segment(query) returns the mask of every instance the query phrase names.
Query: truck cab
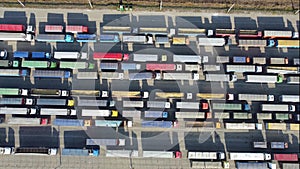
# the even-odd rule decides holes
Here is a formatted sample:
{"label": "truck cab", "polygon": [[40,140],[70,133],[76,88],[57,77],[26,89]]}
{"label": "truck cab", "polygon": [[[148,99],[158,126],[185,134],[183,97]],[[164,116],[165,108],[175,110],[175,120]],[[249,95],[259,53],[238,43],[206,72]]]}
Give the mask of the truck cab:
{"label": "truck cab", "polygon": [[14,148],[12,147],[0,147],[0,154],[7,155],[13,154]]}
{"label": "truck cab", "polygon": [[48,153],[48,155],[56,155],[57,153],[57,149],[55,148],[49,148]]}
{"label": "truck cab", "polygon": [[0,59],[6,59],[7,57],[7,52],[4,48],[4,50],[1,50],[0,53]]}

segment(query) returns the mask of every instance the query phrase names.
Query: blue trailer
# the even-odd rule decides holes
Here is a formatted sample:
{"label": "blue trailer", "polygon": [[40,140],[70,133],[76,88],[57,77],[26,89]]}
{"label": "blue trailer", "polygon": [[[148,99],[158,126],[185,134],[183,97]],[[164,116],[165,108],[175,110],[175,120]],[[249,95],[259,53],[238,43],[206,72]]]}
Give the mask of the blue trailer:
{"label": "blue trailer", "polygon": [[167,118],[168,116],[168,112],[158,111],[145,111],[144,113],[144,117],[147,118]]}
{"label": "blue trailer", "polygon": [[79,119],[56,119],[53,121],[53,125],[60,126],[84,126],[84,121]]}
{"label": "blue trailer", "polygon": [[36,41],[43,42],[74,42],[74,37],[72,35],[56,34],[40,34],[36,35]]}
{"label": "blue trailer", "polygon": [[103,70],[117,70],[118,68],[118,63],[116,62],[101,62],[100,65],[100,69]]}
{"label": "blue trailer", "polygon": [[121,69],[124,70],[137,70],[141,68],[141,65],[140,64],[132,63],[121,63]]}
{"label": "blue trailer", "polygon": [[71,73],[70,71],[58,70],[33,70],[32,72],[32,76],[36,78],[69,78],[71,77]]}
{"label": "blue trailer", "polygon": [[152,72],[141,72],[137,73],[129,73],[129,80],[142,80],[153,79],[155,78],[155,74]]}
{"label": "blue trailer", "polygon": [[98,37],[94,34],[77,34],[76,39],[77,42],[97,42],[97,38],[95,37]]}
{"label": "blue trailer", "polygon": [[119,127],[121,125],[122,121],[118,120],[95,120],[95,126],[108,127]]}
{"label": "blue trailer", "polygon": [[99,156],[99,150],[97,149],[73,149],[63,148],[61,154],[63,156],[95,156],[95,157]]}
{"label": "blue trailer", "polygon": [[115,34],[104,34],[100,35],[100,39],[99,37],[100,42],[107,42],[116,43],[120,42],[119,35]]}
{"label": "blue trailer", "polygon": [[16,58],[28,58],[29,56],[29,52],[21,51],[16,51],[13,53],[13,57]]}
{"label": "blue trailer", "polygon": [[233,63],[249,63],[250,62],[250,58],[249,57],[241,56],[234,56],[233,59]]}
{"label": "blue trailer", "polygon": [[144,127],[152,127],[167,128],[172,128],[173,124],[172,126],[173,122],[171,121],[142,121],[141,126]]}
{"label": "blue trailer", "polygon": [[32,52],[32,56],[31,54],[32,59],[50,59],[50,53],[42,52]]}

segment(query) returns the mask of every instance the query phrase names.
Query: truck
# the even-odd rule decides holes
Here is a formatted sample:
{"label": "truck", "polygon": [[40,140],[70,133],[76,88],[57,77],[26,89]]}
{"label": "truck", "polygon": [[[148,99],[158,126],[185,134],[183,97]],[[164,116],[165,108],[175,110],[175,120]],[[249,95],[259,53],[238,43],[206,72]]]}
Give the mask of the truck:
{"label": "truck", "polygon": [[155,70],[160,71],[172,71],[176,70],[176,65],[174,64],[161,64],[157,63],[157,64],[152,63],[148,63],[147,65],[146,63],[146,70],[153,71],[157,71]]}
{"label": "truck", "polygon": [[147,108],[170,108],[171,106],[170,102],[158,101],[147,101]]}
{"label": "truck", "polygon": [[86,139],[86,145],[88,146],[92,145],[105,146],[125,146],[125,139]]}
{"label": "truck", "polygon": [[82,114],[80,115],[84,116],[99,117],[117,117],[118,115],[118,111],[114,110],[102,109],[104,110],[96,109],[82,109],[81,112]]}
{"label": "truck", "polygon": [[271,149],[287,149],[288,147],[288,143],[284,142],[271,142]]}
{"label": "truck", "polygon": [[[162,79],[165,80],[199,80],[199,74],[197,73],[163,73],[162,76],[163,74]],[[157,75],[156,78],[156,79],[160,79]]]}
{"label": "truck", "polygon": [[298,163],[282,163],[282,169],[296,169],[300,166],[299,165]]}
{"label": "truck", "polygon": [[260,162],[236,162],[236,165],[237,169],[253,169],[251,168],[256,169],[276,169],[276,164],[263,162],[264,163]]}
{"label": "truck", "polygon": [[107,33],[122,33],[120,34],[126,33],[130,33],[132,31],[131,28],[132,27],[126,26],[106,26],[106,25],[102,27],[102,32]]}
{"label": "truck", "polygon": [[[243,101],[241,100],[254,101],[274,101],[274,97],[275,99],[274,95],[258,94],[238,94],[238,100]],[[234,100],[234,94],[228,94],[227,98],[229,99],[227,100]]]}
{"label": "truck", "polygon": [[183,36],[176,36],[172,37],[172,44],[175,45],[189,45],[189,39],[187,37]]}
{"label": "truck", "polygon": [[3,32],[25,32],[26,30],[25,31],[25,26],[21,24],[0,24],[0,31]]}
{"label": "truck", "polygon": [[0,88],[0,96],[5,95],[10,95],[15,96],[20,95],[27,96],[28,94],[28,90],[26,89],[10,88]]}
{"label": "truck", "polygon": [[253,148],[264,149],[268,148],[267,147],[267,142],[253,142]]}
{"label": "truck", "polygon": [[0,76],[7,76],[20,77],[24,77],[28,76],[28,72],[29,74],[28,70],[24,69],[0,69]]}
{"label": "truck", "polygon": [[285,123],[266,123],[265,126],[267,130],[286,130],[287,128]]}
{"label": "truck", "polygon": [[37,36],[36,34],[35,40],[39,42],[74,42],[74,37],[72,35],[56,34],[38,34]]}
{"label": "truck", "polygon": [[233,63],[249,63],[250,61],[250,57],[246,56],[233,56]]}
{"label": "truck", "polygon": [[35,78],[69,78],[71,77],[71,73],[70,71],[60,70],[39,70],[35,69],[37,70],[32,70],[32,72],[31,76],[33,76]]}
{"label": "truck", "polygon": [[271,154],[265,153],[250,153],[234,152],[236,153],[230,152],[229,155],[229,159],[232,160],[236,160],[245,161],[243,160],[252,161],[267,161],[271,160]]}
{"label": "truck", "polygon": [[272,113],[257,113],[256,115],[258,120],[272,120]]}
{"label": "truck", "polygon": [[16,155],[52,155],[50,156],[54,155],[57,155],[58,149],[56,148],[50,148],[38,147],[40,148],[34,147],[17,147],[19,148],[15,148],[13,154]]}
{"label": "truck", "polygon": [[181,158],[177,156],[174,155],[179,153],[177,153],[172,151],[143,151],[143,156],[141,157],[146,158]]}
{"label": "truck", "polygon": [[138,157],[138,151],[134,150],[106,150],[106,157],[116,157],[118,158],[122,157],[129,158],[133,158]]}
{"label": "truck", "polygon": [[205,72],[220,71],[221,70],[221,66],[219,65],[210,65],[204,64],[203,67],[203,71]]}
{"label": "truck", "polygon": [[132,110],[123,110],[122,113],[122,117],[129,117],[136,118],[140,119],[141,117],[141,113],[143,112],[135,110],[130,111]]}
{"label": "truck", "polygon": [[238,42],[238,46],[241,47],[266,47],[267,45],[267,40],[257,39],[239,39]]}
{"label": "truck", "polygon": [[61,25],[45,25],[45,32],[50,33],[62,33],[63,31],[63,26]]}
{"label": "truck", "polygon": [[155,35],[155,43],[158,44],[168,44],[169,42],[169,37],[165,35]]}
{"label": "truck", "polygon": [[120,42],[119,35],[117,34],[100,34],[99,41],[102,42],[107,42],[116,43]]}
{"label": "truck", "polygon": [[76,75],[77,79],[91,79],[95,80],[98,79],[98,72],[83,72],[79,71],[81,72],[77,72],[77,77]]}
{"label": "truck", "polygon": [[300,74],[300,67],[292,66],[294,67],[278,66],[267,66],[267,73],[282,74]]}
{"label": "truck", "polygon": [[234,112],[232,113],[233,115],[233,119],[237,120],[238,119],[252,119],[252,114],[251,113],[243,112]]}
{"label": "truck", "polygon": [[226,43],[225,39],[223,38],[213,38],[199,37],[198,40],[198,45],[201,46],[220,46],[220,47],[225,45]]}
{"label": "truck", "polygon": [[34,104],[34,100],[30,98],[4,98],[0,97],[0,105],[32,105]]}
{"label": "truck", "polygon": [[76,37],[76,41],[80,43],[83,42],[97,42],[97,35],[95,34],[77,34]]}
{"label": "truck", "polygon": [[249,83],[282,83],[283,79],[282,80],[282,76],[273,74],[269,74],[267,75],[246,75],[246,82]]}
{"label": "truck", "polygon": [[40,115],[52,115],[57,116],[55,115],[62,116],[75,116],[76,114],[76,110],[72,109],[60,108],[40,108]]}
{"label": "truck", "polygon": [[202,61],[201,56],[197,55],[180,55],[174,54],[173,57],[173,62],[190,63],[200,63],[198,64],[202,63]]}
{"label": "truck", "polygon": [[112,91],[112,97],[117,97],[132,98],[148,98],[149,96],[149,92],[145,91]]}
{"label": "truck", "polygon": [[299,48],[299,40],[277,40],[272,39],[268,40],[268,46],[271,47],[286,48]]}
{"label": "truck", "polygon": [[286,154],[274,153],[273,156],[274,158],[272,159],[279,161],[292,161],[290,162],[294,161],[297,162],[298,160],[298,154]]}
{"label": "truck", "polygon": [[60,99],[44,98],[37,98],[36,101],[36,105],[40,105],[38,106],[43,105],[41,106],[45,105],[58,106],[67,106],[71,107],[74,106],[74,100],[72,99]]}
{"label": "truck", "polygon": [[95,97],[108,97],[108,91],[91,90],[90,90],[71,90],[71,96],[81,96],[90,97],[88,96]]}
{"label": "truck", "polygon": [[288,76],[287,79],[287,84],[300,84],[300,76]]}
{"label": "truck", "polygon": [[3,49],[4,50],[0,50],[0,59],[7,59],[7,50]]}
{"label": "truck", "polygon": [[265,65],[266,63],[266,59],[267,61],[266,57],[256,56],[257,57],[253,57],[253,64],[261,65]]}
{"label": "truck", "polygon": [[117,70],[119,66],[119,63],[117,62],[101,62],[100,65],[99,69],[100,68],[102,70]]}
{"label": "truck", "polygon": [[14,149],[13,147],[0,147],[0,155],[9,155],[13,153]]}
{"label": "truck", "polygon": [[191,160],[224,160],[225,158],[225,153],[223,152],[199,152],[189,151],[188,154],[188,159]]}
{"label": "truck", "polygon": [[214,118],[217,119],[230,119],[230,113],[228,112],[214,112]]}
{"label": "truck", "polygon": [[153,38],[151,36],[141,35],[123,35],[122,40],[123,43],[134,43],[149,44],[153,44]]}
{"label": "truck", "polygon": [[37,112],[35,108],[25,108],[9,107],[0,107],[0,114],[10,114],[15,115],[13,114],[18,115],[29,115],[33,114],[32,115],[36,114],[36,112]]}
{"label": "truck", "polygon": [[206,33],[206,29],[192,28],[177,28],[178,35],[192,36],[196,37],[197,36],[204,36],[208,35]]}
{"label": "truck", "polygon": [[136,62],[157,62],[158,60],[158,55],[154,54],[133,54],[133,61]]}
{"label": "truck", "polygon": [[176,108],[179,109],[200,109],[198,108],[206,110],[209,108],[209,104],[206,102],[199,102],[201,103],[197,102],[176,102]]}
{"label": "truck", "polygon": [[222,166],[222,162],[218,161],[213,162],[209,161],[191,161],[191,168],[194,168],[205,169],[203,168],[207,169],[205,168],[214,169],[219,169],[223,168]]}
{"label": "truck", "polygon": [[76,60],[80,58],[80,53],[78,52],[54,52],[54,58],[57,59],[72,59]]}
{"label": "truck", "polygon": [[200,65],[198,64],[185,64],[184,67],[185,67],[185,71],[195,71],[196,72],[200,70]]}
{"label": "truck", "polygon": [[8,118],[7,120],[7,124],[12,125],[33,125],[37,126],[41,125],[41,118],[36,118],[20,117],[11,117],[13,118]]}
{"label": "truck", "polygon": [[141,68],[141,64],[131,63],[121,63],[121,70],[140,70]]}
{"label": "truck", "polygon": [[288,58],[287,57],[281,58],[277,58],[271,57],[270,60],[270,64],[273,65],[273,64],[278,65],[287,65],[288,63]]}
{"label": "truck", "polygon": [[64,69],[94,69],[95,66],[94,63],[83,62],[77,61],[79,62],[67,61],[60,61],[59,64],[59,68]]}
{"label": "truck", "polygon": [[246,103],[243,104],[239,103],[212,103],[212,108],[215,110],[241,110],[250,111],[250,105]]}
{"label": "truck", "polygon": [[29,60],[23,60],[22,59],[21,64],[17,61],[14,61],[13,67],[20,67],[18,66],[29,68],[49,68],[54,69],[52,68],[57,68],[57,63],[53,61],[45,61]]}
{"label": "truck", "polygon": [[293,114],[288,115],[290,114],[282,113],[276,113],[275,115],[275,119],[278,120],[282,121],[285,120],[289,120],[290,119],[290,115],[291,115]]}
{"label": "truck", "polygon": [[235,36],[236,32],[235,34],[235,29],[216,29],[214,30],[208,30],[209,34],[208,32],[208,36],[213,36],[222,37]]}
{"label": "truck", "polygon": [[102,100],[88,99],[84,99],[78,98],[77,101],[77,106],[86,106],[101,107],[112,107],[114,106],[113,102],[111,102],[107,100]]}
{"label": "truck", "polygon": [[16,51],[13,53],[13,57],[16,58],[29,58],[29,52],[25,51]]}
{"label": "truck", "polygon": [[166,27],[139,27],[138,30],[140,34],[152,34],[156,35],[154,34],[164,35],[168,34],[168,31]]}
{"label": "truck", "polygon": [[84,126],[84,120],[78,119],[69,119],[55,118],[52,123],[53,125],[58,126]]}
{"label": "truck", "polygon": [[104,127],[120,127],[121,123],[123,123],[123,121],[119,120],[94,120],[95,124],[94,124],[95,126]]}
{"label": "truck", "polygon": [[250,72],[256,73],[254,72],[258,73],[262,72],[262,68],[263,70],[262,66],[250,65],[226,65],[226,72],[235,72],[239,73]]}
{"label": "truck", "polygon": [[31,58],[34,59],[50,59],[51,56],[50,53],[44,52],[32,52],[31,54]]}
{"label": "truck", "polygon": [[205,81],[209,81],[224,82],[233,82],[237,81],[237,76],[232,74],[205,74]]}
{"label": "truck", "polygon": [[263,33],[263,38],[273,38],[271,39],[276,38],[292,38],[293,34],[293,32],[291,31],[285,31],[269,30],[264,30]]}
{"label": "truck", "polygon": [[299,103],[300,101],[299,97],[300,97],[299,95],[281,95],[279,98],[280,101],[283,102],[294,102]]}
{"label": "truck", "polygon": [[[300,65],[300,58],[293,58],[293,65]],[[3,54],[2,53],[2,55],[3,55]],[[5,55],[5,54],[4,53],[4,55]],[[5,57],[4,56],[4,58],[5,58]]]}
{"label": "truck", "polygon": [[97,149],[77,149],[63,148],[61,154],[63,156],[92,156],[96,157],[99,156],[99,150]]}
{"label": "truck", "polygon": [[144,106],[144,102],[142,101],[129,101],[123,100],[123,107],[130,107],[143,108]]}
{"label": "truck", "polygon": [[291,111],[289,112],[294,112],[296,108],[295,109],[295,105],[283,104],[261,104],[261,107],[262,111],[275,111],[273,112],[282,111],[287,112]]}
{"label": "truck", "polygon": [[261,31],[253,30],[239,30],[238,37],[241,38],[260,38],[262,37],[262,33]]}
{"label": "truck", "polygon": [[225,123],[225,128],[231,130],[229,129],[238,130],[255,130],[257,127],[258,126],[254,123]]}
{"label": "truck", "polygon": [[217,56],[216,59],[216,63],[221,63],[221,64],[225,63],[229,63],[230,61],[230,57],[228,56]]}
{"label": "truck", "polygon": [[180,118],[187,119],[185,118],[200,119],[204,119],[205,117],[205,112],[175,112],[175,118],[180,119]]}
{"label": "truck", "polygon": [[147,118],[168,118],[168,112],[158,111],[145,111],[144,113],[144,117]]}
{"label": "truck", "polygon": [[88,28],[87,26],[77,25],[67,25],[66,28],[65,32],[68,33],[75,33],[73,34],[78,33],[88,33]]}
{"label": "truck", "polygon": [[173,122],[171,121],[145,121],[145,120],[141,122],[141,126],[144,127],[151,128],[155,127],[153,128],[172,128],[173,126]]}
{"label": "truck", "polygon": [[0,32],[0,41],[31,41],[33,40],[33,36],[32,34],[22,33],[14,33]]}
{"label": "truck", "polygon": [[66,97],[70,95],[70,92],[68,90],[52,89],[31,89],[30,91],[29,89],[29,94],[32,96],[56,96],[60,97],[61,96]]}
{"label": "truck", "polygon": [[93,55],[93,59],[96,60],[112,60],[117,61],[128,60],[129,58],[129,54],[118,53],[114,53],[98,52],[94,52]]}
{"label": "truck", "polygon": [[153,72],[141,72],[137,73],[129,73],[129,80],[143,80],[154,79],[156,78],[156,74]]}

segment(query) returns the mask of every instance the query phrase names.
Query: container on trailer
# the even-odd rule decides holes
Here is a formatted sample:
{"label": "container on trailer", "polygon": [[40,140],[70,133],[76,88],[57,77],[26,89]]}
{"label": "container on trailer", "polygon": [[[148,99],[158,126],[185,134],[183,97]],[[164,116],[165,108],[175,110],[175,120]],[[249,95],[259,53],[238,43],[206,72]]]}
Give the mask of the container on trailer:
{"label": "container on trailer", "polygon": [[216,59],[216,63],[229,63],[230,61],[230,60],[229,56],[217,56]]}
{"label": "container on trailer", "polygon": [[29,56],[29,52],[21,51],[16,51],[13,53],[13,57],[16,58],[28,58]]}
{"label": "container on trailer", "polygon": [[170,108],[171,107],[170,102],[158,101],[147,101],[147,107],[150,108]]}
{"label": "container on trailer", "polygon": [[221,82],[219,81],[229,82],[233,82],[237,81],[237,77],[236,75],[228,74],[205,74],[205,80],[208,81],[216,81]]}
{"label": "container on trailer", "polygon": [[120,42],[119,35],[115,34],[101,34],[99,38],[100,42],[109,42],[116,43]]}
{"label": "container on trailer", "polygon": [[233,63],[249,63],[250,62],[250,58],[245,56],[234,56],[233,59]]}
{"label": "container on trailer", "polygon": [[240,160],[257,161],[266,161],[271,160],[271,154],[265,153],[234,153],[230,152],[229,155],[229,159],[232,160]]}
{"label": "container on trailer", "polygon": [[220,160],[225,159],[225,153],[223,152],[195,152],[189,151],[188,154],[188,159],[193,160]]}
{"label": "container on trailer", "polygon": [[125,146],[125,139],[86,139],[86,145],[96,145],[100,146],[98,145],[103,146]]}
{"label": "container on trailer", "polygon": [[203,71],[209,72],[212,71],[220,71],[221,70],[221,66],[219,65],[208,65],[204,64],[203,67]]}
{"label": "container on trailer", "polygon": [[277,75],[246,75],[246,82],[253,83],[281,83],[282,81],[282,77]]}
{"label": "container on trailer", "polygon": [[84,126],[84,120],[78,119],[63,119],[57,118],[53,120],[52,124],[58,126]]}
{"label": "container on trailer", "polygon": [[144,117],[147,118],[167,118],[168,116],[168,112],[158,111],[145,111],[144,113]]}
{"label": "container on trailer", "polygon": [[143,158],[174,158],[175,156],[174,157],[174,152],[170,151],[143,151]]}
{"label": "container on trailer", "polygon": [[10,114],[14,115],[12,114],[20,115],[35,114],[36,114],[36,109],[34,108],[24,108],[8,107],[0,107],[0,114]]}
{"label": "container on trailer", "polygon": [[152,54],[133,54],[133,61],[138,62],[157,62],[158,60],[158,55]]}
{"label": "container on trailer", "polygon": [[101,62],[100,65],[100,69],[103,70],[117,70],[119,66],[119,63],[117,62]]}
{"label": "container on trailer", "polygon": [[92,80],[98,79],[98,72],[77,72],[77,79],[94,79]]}
{"label": "container on trailer", "polygon": [[129,80],[141,80],[154,79],[156,77],[155,73],[151,72],[141,72],[137,73],[129,73]]}
{"label": "container on trailer", "polygon": [[198,40],[198,45],[201,46],[224,46],[226,43],[224,38],[213,38],[199,37]]}
{"label": "container on trailer", "polygon": [[57,67],[57,63],[56,62],[44,61],[40,61],[26,60],[22,60],[21,65],[21,67],[34,68],[55,68]]}
{"label": "container on trailer", "polygon": [[205,112],[175,112],[175,118],[187,118],[200,119],[204,119],[205,117]]}
{"label": "container on trailer", "polygon": [[62,33],[63,31],[63,26],[61,25],[45,25],[45,32],[58,33]]}
{"label": "container on trailer", "polygon": [[300,96],[298,95],[281,95],[279,98],[280,101],[283,102],[295,102],[299,103],[300,101]]}
{"label": "container on trailer", "polygon": [[298,161],[298,154],[283,154],[275,153],[274,155],[273,153],[274,160],[281,161]]}
{"label": "container on trailer", "polygon": [[56,70],[33,70],[31,75],[36,78],[69,78],[71,77],[71,73],[70,71]]}
{"label": "container on trailer", "polygon": [[201,56],[197,55],[175,55],[174,53],[173,58],[173,62],[189,63],[202,63]]}
{"label": "container on trailer", "polygon": [[65,32],[70,33],[88,33],[88,28],[87,26],[77,25],[67,25],[66,28]]}
{"label": "container on trailer", "polygon": [[282,142],[271,142],[271,149],[287,149],[288,147],[288,143]]}
{"label": "container on trailer", "polygon": [[171,121],[142,121],[141,124],[142,127],[151,127],[166,128],[172,128],[173,124],[173,122]]}
{"label": "container on trailer", "polygon": [[36,35],[36,41],[43,42],[74,42],[74,37],[70,35],[58,34],[40,34]]}
{"label": "container on trailer", "polygon": [[30,98],[4,98],[0,97],[0,105],[32,105],[34,104],[34,100]]}
{"label": "container on trailer", "polygon": [[121,69],[124,70],[137,70],[141,69],[141,65],[140,64],[132,63],[121,63]]}
{"label": "container on trailer", "polygon": [[39,105],[46,105],[61,106],[74,106],[74,100],[72,99],[58,99],[42,98],[37,98],[36,100],[36,104]]}
{"label": "container on trailer", "polygon": [[44,59],[47,58],[45,59],[50,59],[51,55],[50,57],[50,53],[42,52],[32,52],[31,55],[32,58],[35,59]]}
{"label": "container on trailer", "polygon": [[267,147],[267,142],[253,142],[253,148],[266,149]]}
{"label": "container on trailer", "polygon": [[72,109],[56,108],[40,108],[40,115],[52,115],[67,116],[75,116],[76,114],[76,110]]}

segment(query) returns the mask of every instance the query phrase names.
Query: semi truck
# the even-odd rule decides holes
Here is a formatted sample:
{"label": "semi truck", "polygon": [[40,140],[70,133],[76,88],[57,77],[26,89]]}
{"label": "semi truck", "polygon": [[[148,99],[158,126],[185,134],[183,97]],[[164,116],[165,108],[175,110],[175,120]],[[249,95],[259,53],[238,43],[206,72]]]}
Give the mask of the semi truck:
{"label": "semi truck", "polygon": [[269,148],[267,146],[267,142],[253,142],[253,148],[264,149]]}
{"label": "semi truck", "polygon": [[158,101],[147,101],[147,107],[150,108],[170,108],[171,106],[170,102]]}
{"label": "semi truck", "polygon": [[82,109],[81,111],[81,115],[83,116],[98,117],[117,117],[118,115],[118,111],[114,110],[102,109],[104,110],[96,109]]}
{"label": "semi truck", "polygon": [[35,112],[37,112],[35,108],[25,108],[9,107],[0,107],[0,114],[10,114],[15,115],[13,114],[18,115],[33,115],[37,113]]}
{"label": "semi truck", "polygon": [[38,147],[40,148],[32,147],[17,147],[19,148],[15,148],[13,154],[16,155],[52,155],[50,156],[55,155],[57,155],[58,150],[56,149],[58,148],[48,148]]}
{"label": "semi truck", "polygon": [[179,109],[197,109],[197,111],[200,107],[200,106],[199,102],[176,102],[176,108]]}
{"label": "semi truck", "polygon": [[285,31],[269,30],[264,30],[263,33],[263,38],[273,38],[271,39],[276,38],[292,38],[293,34],[293,32],[291,31]]}
{"label": "semi truck", "polygon": [[185,118],[200,119],[204,119],[205,117],[205,112],[175,112],[175,118],[180,119],[180,118],[187,119]]}
{"label": "semi truck", "polygon": [[0,32],[0,41],[32,41],[34,37],[33,36],[32,34],[22,33],[14,33]]}
{"label": "semi truck", "polygon": [[174,64],[153,64],[149,63],[151,64],[146,64],[146,70],[154,71],[158,70],[156,71],[172,71],[176,70],[176,65]]}
{"label": "semi truck", "polygon": [[125,43],[134,43],[149,44],[153,44],[153,38],[149,36],[143,35],[123,35],[122,42]]}
{"label": "semi truck", "polygon": [[100,146],[125,146],[125,139],[86,139],[86,145],[89,146],[97,145]]}
{"label": "semi truck", "polygon": [[3,95],[10,95],[15,96],[19,95],[26,96],[28,95],[28,90],[26,89],[10,88],[0,88],[0,96]]}
{"label": "semi truck", "polygon": [[34,100],[30,98],[4,98],[0,97],[0,105],[32,105],[34,104]]}
{"label": "semi truck", "polygon": [[279,161],[284,161],[291,162],[293,161],[297,162],[298,160],[298,154],[286,154],[274,153],[273,155],[273,159]]}
{"label": "semi truck", "polygon": [[92,63],[84,62],[80,62],[64,61],[60,61],[59,64],[59,68],[64,69],[94,69],[95,65]]}
{"label": "semi truck", "polygon": [[133,61],[136,62],[157,62],[158,60],[158,55],[152,54],[133,54]]}
{"label": "semi truck", "polygon": [[300,96],[298,95],[281,95],[279,98],[280,101],[283,102],[294,102],[299,103],[300,101]]}
{"label": "semi truck", "polygon": [[275,64],[276,65],[287,65],[288,63],[288,58],[286,57],[282,58],[278,58],[270,57],[272,58],[268,58],[270,59],[270,63],[271,65]]}
{"label": "semi truck", "polygon": [[93,55],[93,59],[96,60],[112,60],[117,61],[128,60],[129,58],[129,54],[118,53],[114,53],[98,52],[94,52]]}
{"label": "semi truck", "polygon": [[78,33],[88,33],[88,28],[87,26],[77,25],[67,25],[66,28],[65,32],[68,33],[75,33],[73,34]]}
{"label": "semi truck", "polygon": [[77,79],[91,79],[95,80],[98,79],[98,72],[77,72],[77,77],[76,75]]}
{"label": "semi truck", "polygon": [[168,118],[168,112],[158,111],[145,111],[144,113],[144,117],[147,118]]}
{"label": "semi truck", "polygon": [[251,109],[249,104],[245,103],[244,104],[238,103],[212,103],[212,108],[215,110],[241,110],[250,111],[250,109]]}
{"label": "semi truck", "polygon": [[76,60],[80,58],[80,56],[81,56],[79,52],[54,52],[54,58],[57,59],[72,59]]}
{"label": "semi truck", "polygon": [[45,25],[45,32],[52,33],[62,33],[63,31],[63,26],[61,25]]}
{"label": "semi truck", "polygon": [[173,126],[173,122],[171,121],[145,121],[145,120],[141,122],[141,126],[143,127],[150,128],[172,128]]}
{"label": "semi truck", "polygon": [[100,42],[103,42],[116,43],[120,42],[119,35],[117,34],[100,34],[99,39]]}
{"label": "semi truck", "polygon": [[13,53],[13,57],[16,58],[29,58],[29,52],[25,51],[16,51]]}
{"label": "semi truck", "polygon": [[75,105],[73,104],[75,104],[73,99],[59,99],[43,98],[37,98],[36,101],[36,105],[43,105],[41,106],[45,105],[58,106],[67,106],[71,107]]}
{"label": "semi truck", "polygon": [[25,26],[21,24],[0,24],[0,31],[3,32],[25,32],[26,30],[25,31]]}
{"label": "semi truck", "polygon": [[144,106],[144,102],[142,101],[129,101],[123,100],[123,107],[130,107],[143,108]]}
{"label": "semi truck", "polygon": [[288,143],[284,142],[271,142],[271,149],[287,149],[288,147]]}
{"label": "semi truck", "polygon": [[55,115],[62,116],[75,116],[76,114],[76,110],[72,109],[60,108],[62,109],[58,108],[40,108],[40,115],[52,115],[57,116]]}
{"label": "semi truck", "polygon": [[58,70],[33,70],[31,75],[35,78],[69,78],[71,77],[71,73],[70,71]]}
{"label": "semi truck", "polygon": [[[275,99],[274,95],[258,94],[238,94],[238,100],[243,101],[241,100],[256,101],[274,101],[274,97]],[[227,95],[228,100],[234,100],[234,94],[228,94],[228,97]]]}
{"label": "semi truck", "polygon": [[298,76],[288,76],[287,79],[287,84],[300,84],[300,77]]}
{"label": "semi truck", "polygon": [[261,104],[262,111],[275,111],[273,112],[282,111],[287,112],[291,111],[289,112],[294,112],[295,110],[295,105],[283,104]]}
{"label": "semi truck", "polygon": [[205,74],[205,81],[210,81],[225,82],[233,82],[237,81],[237,77],[236,75],[228,74]]}
{"label": "semi truck", "polygon": [[30,95],[33,96],[56,96],[60,97],[61,96],[65,97],[69,96],[70,92],[66,90],[54,89],[31,89],[29,92]]}
{"label": "semi truck", "polygon": [[32,52],[31,54],[31,58],[34,59],[50,59],[51,56],[50,53],[44,52]]}
{"label": "semi truck", "polygon": [[41,118],[36,118],[20,117],[11,117],[13,118],[8,118],[7,120],[7,124],[14,125],[32,125],[37,126],[41,125]]}
{"label": "semi truck", "polygon": [[286,130],[287,128],[285,123],[266,123],[265,126],[267,130]]}
{"label": "semi truck", "polygon": [[173,157],[178,158],[182,158],[178,156],[174,156],[181,153],[177,153],[172,151],[143,151],[143,158],[175,158]]}
{"label": "semi truck", "polygon": [[239,39],[238,42],[238,46],[241,47],[266,47],[267,45],[267,40],[257,39]]}
{"label": "semi truck", "polygon": [[257,128],[257,124],[255,123],[225,123],[225,127],[226,129],[239,130],[255,130]]}
{"label": "semi truck", "polygon": [[276,169],[276,164],[263,162],[264,163],[260,162],[236,162],[236,165],[237,169]]}
{"label": "semi truck", "polygon": [[198,40],[198,45],[201,46],[220,46],[220,47],[225,45],[226,43],[225,39],[223,38],[213,38],[199,37]]}
{"label": "semi truck", "polygon": [[283,66],[285,67],[281,66],[267,66],[267,73],[287,74],[300,74],[300,67],[287,67]]}
{"label": "semi truck", "polygon": [[[20,61],[14,61],[13,63],[13,67],[18,67],[20,66],[26,68],[49,68],[54,69],[52,68],[57,68],[57,63],[53,61],[44,61],[28,60],[22,60],[22,61],[18,62]],[[19,63],[21,62],[21,64]]]}
{"label": "semi truck", "polygon": [[103,70],[117,70],[119,67],[119,63],[115,62],[101,62],[100,65],[100,69]]}
{"label": "semi truck", "polygon": [[272,39],[268,40],[268,46],[272,47],[285,48],[299,48],[299,40],[277,40]]}
{"label": "semi truck", "polygon": [[23,69],[0,69],[0,76],[6,76],[19,77],[23,77],[27,76],[29,72],[27,71],[29,70]]}
{"label": "semi truck", "polygon": [[155,79],[156,75],[154,72],[140,72],[138,73],[129,73],[129,80],[142,80]]}
{"label": "semi truck", "polygon": [[141,64],[131,63],[121,63],[121,70],[140,70],[141,68]]}
{"label": "semi truck", "polygon": [[250,65],[226,65],[226,72],[235,72],[239,73],[250,72],[254,72],[252,73],[256,72],[258,73],[262,72],[262,68],[263,70],[262,66]]}
{"label": "semi truck", "polygon": [[36,34],[35,40],[41,42],[74,42],[74,37],[72,35],[56,34],[38,34],[37,36]]}
{"label": "semi truck", "polygon": [[149,92],[145,91],[112,91],[112,97],[117,97],[132,98],[148,98],[149,96]]}
{"label": "semi truck", "polygon": [[76,41],[80,43],[83,42],[97,42],[97,35],[95,34],[77,34],[76,37]]}
{"label": "semi truck", "polygon": [[282,76],[278,75],[271,74],[269,75],[246,75],[246,82],[249,83],[282,83],[283,81]]}
{"label": "semi truck", "polygon": [[91,90],[90,90],[71,90],[71,96],[80,96],[91,97],[89,96],[96,97],[108,97],[108,91]]}
{"label": "semi truck", "polygon": [[183,36],[176,36],[172,37],[172,44],[175,45],[189,45],[189,39],[187,37]]}
{"label": "semi truck", "polygon": [[233,56],[233,63],[249,63],[250,61],[250,57],[246,56]]}
{"label": "semi truck", "polygon": [[[197,73],[165,73],[165,72],[161,74],[163,75],[162,78],[164,80],[199,80],[199,74]],[[160,79],[161,78],[157,75],[156,74],[156,79]]]}
{"label": "semi truck", "polygon": [[55,118],[52,123],[53,125],[60,126],[84,126],[84,120],[76,119],[67,119]]}
{"label": "semi truck", "polygon": [[224,160],[225,158],[225,153],[223,152],[197,152],[189,151],[188,154],[188,159],[191,160]]}
{"label": "semi truck", "polygon": [[175,55],[174,53],[173,58],[173,62],[190,63],[200,63],[198,64],[202,63],[202,61],[201,56],[197,55],[177,55],[177,54]]}
{"label": "semi truck", "polygon": [[96,157],[99,156],[99,150],[97,149],[77,149],[63,148],[61,154],[63,156],[92,156]]}
{"label": "semi truck", "polygon": [[229,155],[229,159],[232,160],[236,160],[245,161],[243,160],[252,161],[267,161],[271,160],[271,154],[265,153],[248,153],[234,152],[236,153],[230,152]]}

